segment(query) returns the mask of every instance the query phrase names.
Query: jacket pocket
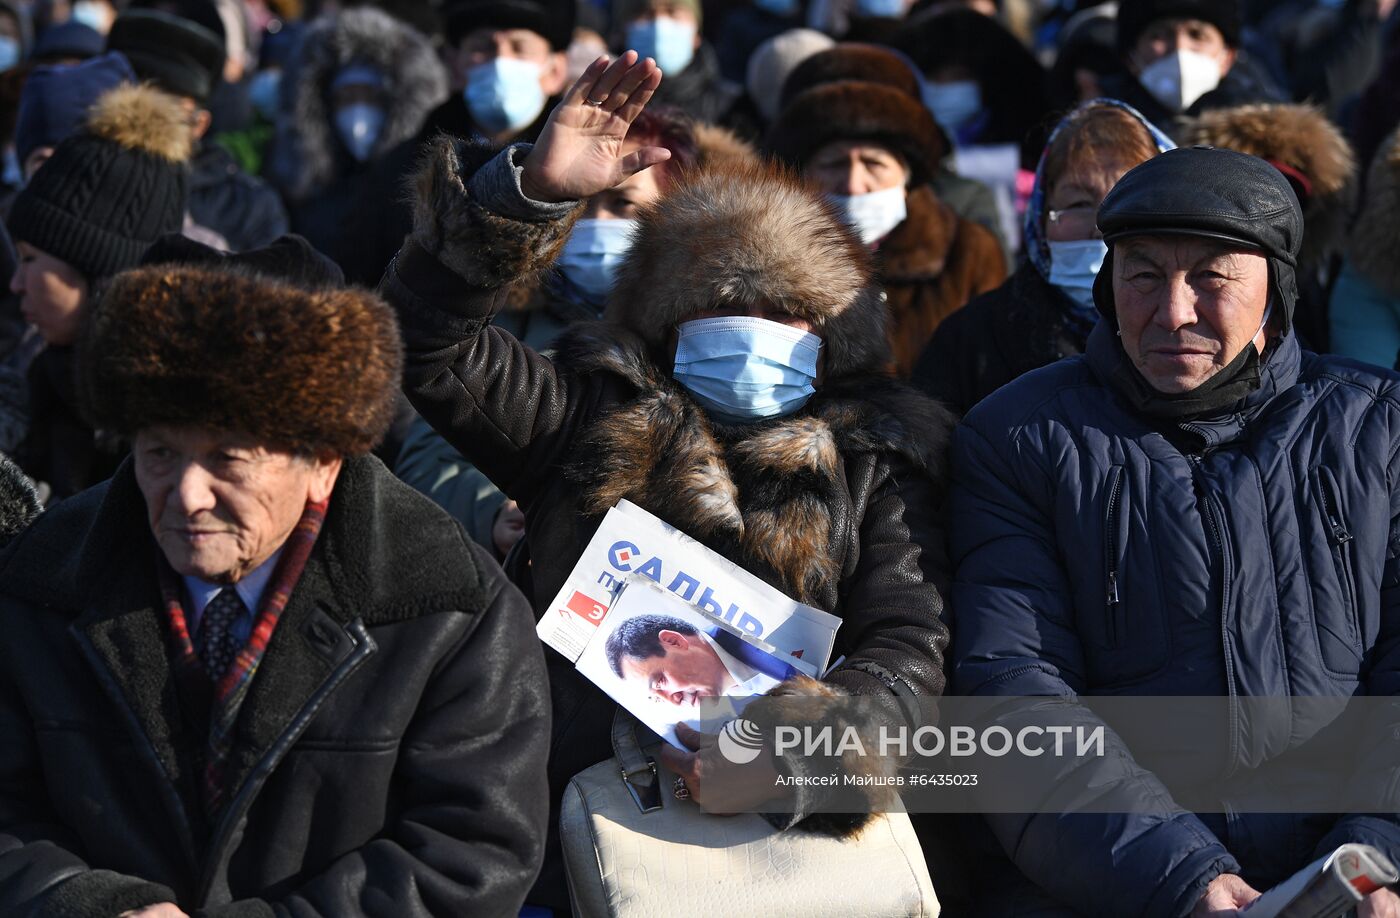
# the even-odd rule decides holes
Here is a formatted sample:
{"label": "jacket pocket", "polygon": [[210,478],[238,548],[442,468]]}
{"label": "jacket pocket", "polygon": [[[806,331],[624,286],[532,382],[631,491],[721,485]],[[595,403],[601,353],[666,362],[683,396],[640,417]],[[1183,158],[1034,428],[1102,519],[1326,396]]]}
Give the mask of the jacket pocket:
{"label": "jacket pocket", "polygon": [[1123,605],[1120,600],[1120,583],[1126,540],[1125,471],[1123,466],[1110,467],[1106,490],[1107,497],[1104,508],[1105,606],[1104,635],[1108,648],[1116,648],[1119,642],[1122,625],[1120,618]]}
{"label": "jacket pocket", "polygon": [[1316,470],[1315,493],[1327,538],[1338,584],[1341,607],[1334,616],[1328,608],[1315,610],[1318,628],[1329,632],[1352,651],[1351,659],[1332,659],[1336,655],[1327,653],[1329,642],[1321,635],[1324,666],[1335,672],[1351,672],[1362,655],[1355,583],[1352,558],[1353,538],[1342,507],[1339,487],[1332,469],[1320,467]]}

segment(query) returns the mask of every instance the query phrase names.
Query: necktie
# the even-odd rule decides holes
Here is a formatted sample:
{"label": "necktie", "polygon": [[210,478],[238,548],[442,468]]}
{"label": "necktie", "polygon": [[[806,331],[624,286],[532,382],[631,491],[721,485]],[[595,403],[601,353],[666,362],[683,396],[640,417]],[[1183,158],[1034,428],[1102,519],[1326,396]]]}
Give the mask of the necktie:
{"label": "necktie", "polygon": [[204,611],[195,643],[196,652],[206,673],[212,682],[217,684],[242,648],[242,643],[235,634],[235,627],[248,612],[235,587],[230,586],[223,589],[209,602]]}

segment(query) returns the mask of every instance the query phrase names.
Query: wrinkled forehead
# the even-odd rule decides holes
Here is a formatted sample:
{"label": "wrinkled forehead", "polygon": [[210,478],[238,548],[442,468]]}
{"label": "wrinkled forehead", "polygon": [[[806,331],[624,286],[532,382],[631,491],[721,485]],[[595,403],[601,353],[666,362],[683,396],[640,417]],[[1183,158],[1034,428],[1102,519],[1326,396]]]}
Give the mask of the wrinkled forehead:
{"label": "wrinkled forehead", "polygon": [[1208,263],[1218,263],[1243,269],[1267,265],[1267,258],[1261,250],[1238,243],[1202,236],[1163,233],[1136,235],[1118,240],[1113,245],[1115,261],[1121,265],[1145,263],[1163,267],[1187,267]]}

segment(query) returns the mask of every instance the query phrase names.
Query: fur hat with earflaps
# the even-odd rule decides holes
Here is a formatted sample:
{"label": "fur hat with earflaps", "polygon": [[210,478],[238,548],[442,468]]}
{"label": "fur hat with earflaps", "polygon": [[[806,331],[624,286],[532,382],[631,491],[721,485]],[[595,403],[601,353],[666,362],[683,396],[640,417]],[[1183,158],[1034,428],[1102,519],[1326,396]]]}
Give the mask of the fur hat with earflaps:
{"label": "fur hat with earflaps", "polygon": [[1341,246],[1354,196],[1355,159],[1351,147],[1338,128],[1316,107],[1300,104],[1255,104],[1206,112],[1195,121],[1190,132],[1190,141],[1257,156],[1271,163],[1288,178],[1302,204],[1306,227],[1300,265],[1316,265]]}
{"label": "fur hat with earflaps", "polygon": [[143,252],[160,236],[180,229],[184,220],[187,186],[187,163],[194,145],[187,117],[176,99],[150,86],[120,85],[99,96],[80,132],[63,140],[14,201],[7,225],[14,240],[25,242],[64,261],[90,279],[102,278],[137,264]]}
{"label": "fur hat with earflaps", "polygon": [[823,340],[827,376],[876,371],[888,364],[889,354],[884,330],[885,308],[877,288],[872,285],[869,254],[823,196],[784,168],[739,157],[694,170],[638,216],[632,244],[615,281],[605,318],[641,336],[659,365],[669,365],[664,355],[676,325],[710,309],[765,304],[810,321]]}
{"label": "fur hat with earflaps", "polygon": [[165,264],[122,272],[109,283],[95,311],[89,335],[79,345],[79,391],[94,426],[128,437],[153,425],[190,426],[245,432],[267,447],[307,454],[353,456],[370,451],[383,436],[392,418],[401,377],[402,347],[393,311],[375,294],[354,288],[312,289],[241,268]]}

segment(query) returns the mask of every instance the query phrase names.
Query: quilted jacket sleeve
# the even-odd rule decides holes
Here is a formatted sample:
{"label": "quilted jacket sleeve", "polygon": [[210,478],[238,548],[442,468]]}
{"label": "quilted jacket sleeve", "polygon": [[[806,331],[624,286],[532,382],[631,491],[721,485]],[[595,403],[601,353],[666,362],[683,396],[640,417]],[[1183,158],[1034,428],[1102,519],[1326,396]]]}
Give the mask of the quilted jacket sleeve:
{"label": "quilted jacket sleeve", "polygon": [[[1042,770],[1037,785],[1047,788],[1042,813],[998,814],[985,817],[1012,861],[1031,881],[1085,915],[1149,915],[1158,918],[1187,915],[1212,878],[1241,868],[1198,817],[1177,805],[1159,779],[1136,763],[1123,742],[1077,699],[1084,686],[1083,650],[1076,632],[1070,591],[1055,545],[1048,509],[1054,488],[1045,466],[1011,429],[981,430],[976,412],[954,434],[950,537],[954,567],[952,681],[957,694],[1004,697],[1044,696],[1044,704],[1012,703],[996,708],[991,720],[1016,734],[1022,726],[1040,722],[1045,708],[1054,708],[1054,723],[1105,729],[1106,753],[1102,758],[1042,757],[1017,763]],[[984,775],[985,793],[995,794],[996,775]]]}
{"label": "quilted jacket sleeve", "polygon": [[441,136],[432,143],[417,180],[414,229],[389,267],[380,287],[384,296],[398,310],[406,351],[404,388],[418,413],[507,494],[528,505],[530,484],[550,481],[546,471],[567,447],[577,409],[602,383],[561,374],[550,361],[489,322],[514,286],[532,279],[552,264],[580,209],[577,205],[546,205],[528,200],[519,190],[516,159],[524,148],[512,147],[496,155],[458,139]]}

